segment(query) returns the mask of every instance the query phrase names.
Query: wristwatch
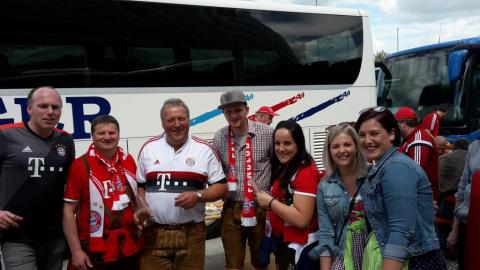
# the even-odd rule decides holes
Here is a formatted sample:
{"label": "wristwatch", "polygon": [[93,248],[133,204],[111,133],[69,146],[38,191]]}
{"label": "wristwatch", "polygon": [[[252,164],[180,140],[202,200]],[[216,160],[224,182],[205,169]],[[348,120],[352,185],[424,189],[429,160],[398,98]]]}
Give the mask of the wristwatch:
{"label": "wristwatch", "polygon": [[197,202],[202,200],[202,194],[198,191],[196,192]]}

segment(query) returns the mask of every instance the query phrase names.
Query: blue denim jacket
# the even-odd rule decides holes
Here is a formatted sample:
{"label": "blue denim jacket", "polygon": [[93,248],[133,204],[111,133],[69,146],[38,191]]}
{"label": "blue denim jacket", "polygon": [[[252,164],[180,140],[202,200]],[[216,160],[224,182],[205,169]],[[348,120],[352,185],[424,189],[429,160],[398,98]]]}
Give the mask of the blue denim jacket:
{"label": "blue denim jacket", "polygon": [[[342,182],[338,170],[318,184],[317,195],[317,207],[319,223],[319,245],[314,248],[309,254],[314,258],[318,258],[318,256],[332,256],[343,255],[345,247],[345,237],[347,233],[348,226],[343,224],[349,208],[351,197],[345,188]],[[357,187],[359,183],[357,180]]]}
{"label": "blue denim jacket", "polygon": [[359,191],[365,204],[367,219],[378,240],[384,258],[388,258],[404,262],[408,257],[421,255],[429,251],[439,249],[439,242],[434,229],[434,216],[432,192],[429,181],[423,169],[407,156],[398,152],[395,147],[391,147],[380,159],[377,163],[369,168],[367,179]]}

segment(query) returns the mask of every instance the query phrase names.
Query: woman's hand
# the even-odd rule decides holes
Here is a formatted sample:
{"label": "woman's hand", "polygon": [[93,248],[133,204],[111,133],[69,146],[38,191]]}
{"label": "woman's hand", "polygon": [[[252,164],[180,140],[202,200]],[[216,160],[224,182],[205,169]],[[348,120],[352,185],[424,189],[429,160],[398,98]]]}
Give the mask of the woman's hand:
{"label": "woman's hand", "polygon": [[268,208],[270,203],[273,198],[270,194],[264,191],[261,191],[256,193],[256,198],[260,206],[264,208]]}
{"label": "woman's hand", "polygon": [[458,232],[453,230],[449,233],[447,240],[447,246],[448,250],[452,251],[455,250],[456,247],[458,242]]}

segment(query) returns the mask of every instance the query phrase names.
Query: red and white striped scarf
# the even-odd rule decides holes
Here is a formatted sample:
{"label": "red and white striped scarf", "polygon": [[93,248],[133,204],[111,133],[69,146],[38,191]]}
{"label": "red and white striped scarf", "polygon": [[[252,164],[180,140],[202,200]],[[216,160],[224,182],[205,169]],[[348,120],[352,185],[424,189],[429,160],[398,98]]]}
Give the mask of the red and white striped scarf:
{"label": "red and white striped scarf", "polygon": [[[245,145],[246,143],[245,152],[245,171],[243,197],[243,205],[242,209],[241,218],[242,226],[247,227],[254,227],[257,223],[255,215],[255,200],[253,184],[254,180],[253,148],[250,135],[247,135]],[[227,182],[229,191],[233,192],[238,190],[238,180],[236,166],[236,161],[234,144],[233,139],[233,131],[229,128],[228,146],[228,150],[229,158]]]}

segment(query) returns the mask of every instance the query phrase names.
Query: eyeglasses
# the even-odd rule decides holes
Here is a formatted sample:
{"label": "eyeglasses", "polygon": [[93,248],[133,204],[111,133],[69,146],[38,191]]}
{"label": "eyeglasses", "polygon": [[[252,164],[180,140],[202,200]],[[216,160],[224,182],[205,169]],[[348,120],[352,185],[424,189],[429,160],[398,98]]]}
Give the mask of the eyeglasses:
{"label": "eyeglasses", "polygon": [[359,116],[360,115],[370,110],[372,110],[379,113],[385,111],[386,109],[386,107],[382,106],[377,106],[375,107],[369,107],[364,109],[359,112]]}

